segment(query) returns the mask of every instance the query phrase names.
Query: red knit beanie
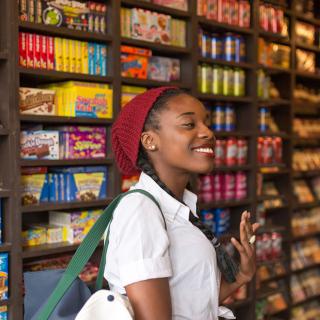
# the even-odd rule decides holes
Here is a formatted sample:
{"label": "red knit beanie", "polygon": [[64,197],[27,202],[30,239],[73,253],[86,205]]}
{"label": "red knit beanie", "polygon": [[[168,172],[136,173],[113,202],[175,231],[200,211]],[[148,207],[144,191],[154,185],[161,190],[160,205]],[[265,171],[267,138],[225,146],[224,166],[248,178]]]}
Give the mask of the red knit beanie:
{"label": "red knit beanie", "polygon": [[115,159],[120,170],[123,174],[130,175],[137,174],[139,170],[136,165],[140,142],[141,135],[147,115],[159,96],[165,91],[169,89],[178,89],[175,87],[171,87],[160,87],[151,89],[143,93],[138,95],[125,105],[118,116],[112,127],[111,135],[112,143],[112,149],[115,156]]}

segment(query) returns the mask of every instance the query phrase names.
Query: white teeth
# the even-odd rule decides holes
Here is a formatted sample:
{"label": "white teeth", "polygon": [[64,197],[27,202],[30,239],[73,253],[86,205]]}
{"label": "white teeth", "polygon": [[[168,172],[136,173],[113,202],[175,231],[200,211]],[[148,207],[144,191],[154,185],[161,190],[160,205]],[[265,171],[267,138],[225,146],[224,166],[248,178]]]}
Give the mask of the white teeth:
{"label": "white teeth", "polygon": [[194,150],[197,152],[208,153],[213,154],[213,149],[211,148],[198,148]]}

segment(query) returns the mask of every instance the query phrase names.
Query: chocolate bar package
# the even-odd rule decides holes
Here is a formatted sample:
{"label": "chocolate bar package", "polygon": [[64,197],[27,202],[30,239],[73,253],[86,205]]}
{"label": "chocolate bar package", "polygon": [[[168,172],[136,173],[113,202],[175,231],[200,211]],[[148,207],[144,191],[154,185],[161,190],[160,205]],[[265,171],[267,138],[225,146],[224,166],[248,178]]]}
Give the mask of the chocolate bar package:
{"label": "chocolate bar package", "polygon": [[22,131],[20,138],[20,155],[22,159],[46,159],[55,160],[59,159],[59,131],[48,131],[41,130],[37,131]]}
{"label": "chocolate bar package", "polygon": [[55,96],[55,90],[40,89],[21,87],[19,89],[19,105],[20,113],[23,114],[46,115],[56,115]]}

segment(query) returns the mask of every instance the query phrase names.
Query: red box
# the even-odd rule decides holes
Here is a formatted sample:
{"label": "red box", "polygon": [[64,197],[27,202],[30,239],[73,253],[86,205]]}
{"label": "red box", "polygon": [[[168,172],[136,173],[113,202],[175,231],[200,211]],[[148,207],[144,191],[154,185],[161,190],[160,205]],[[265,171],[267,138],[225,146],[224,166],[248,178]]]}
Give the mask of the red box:
{"label": "red box", "polygon": [[34,34],[27,33],[26,39],[27,45],[26,44],[27,50],[26,49],[27,62],[27,68],[34,68],[34,42],[33,37],[34,39]]}
{"label": "red box", "polygon": [[249,2],[245,0],[241,0],[240,2],[239,0],[239,26],[249,28],[250,26],[250,4]]}
{"label": "red box", "polygon": [[230,14],[229,23],[233,25],[238,25],[239,21],[239,5],[238,0],[230,0]]}
{"label": "red box", "polygon": [[207,7],[206,18],[212,20],[218,20],[218,0],[208,0],[207,3]]}
{"label": "red box", "polygon": [[54,38],[48,36],[47,39],[47,69],[50,70],[54,70]]}
{"label": "red box", "polygon": [[40,65],[42,69],[47,69],[47,37],[42,35],[41,37],[40,35]]}
{"label": "red box", "polygon": [[36,35],[33,36],[34,44],[33,43],[34,49],[34,68],[39,69],[41,68],[41,51],[40,38],[41,36],[36,34]]}
{"label": "red box", "polygon": [[26,52],[27,50],[27,46],[26,33],[22,32],[20,32],[19,35],[19,60],[20,66],[25,67],[27,67],[27,56]]}
{"label": "red box", "polygon": [[222,0],[221,2],[220,0],[221,6],[221,14],[220,18],[221,18],[220,22],[228,24],[230,23],[230,1],[228,0]]}

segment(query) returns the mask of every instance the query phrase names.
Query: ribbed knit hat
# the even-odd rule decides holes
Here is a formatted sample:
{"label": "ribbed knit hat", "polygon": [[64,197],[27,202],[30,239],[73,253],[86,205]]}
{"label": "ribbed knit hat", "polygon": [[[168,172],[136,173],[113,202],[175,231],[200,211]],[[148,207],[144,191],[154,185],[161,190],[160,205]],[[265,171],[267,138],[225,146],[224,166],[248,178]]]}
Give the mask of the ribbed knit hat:
{"label": "ribbed knit hat", "polygon": [[143,93],[138,95],[125,105],[113,125],[111,133],[112,145],[112,149],[118,166],[121,172],[124,174],[130,175],[137,174],[140,170],[136,167],[141,135],[147,115],[159,96],[165,91],[169,89],[178,89],[175,87],[171,87],[160,87],[151,89]]}

